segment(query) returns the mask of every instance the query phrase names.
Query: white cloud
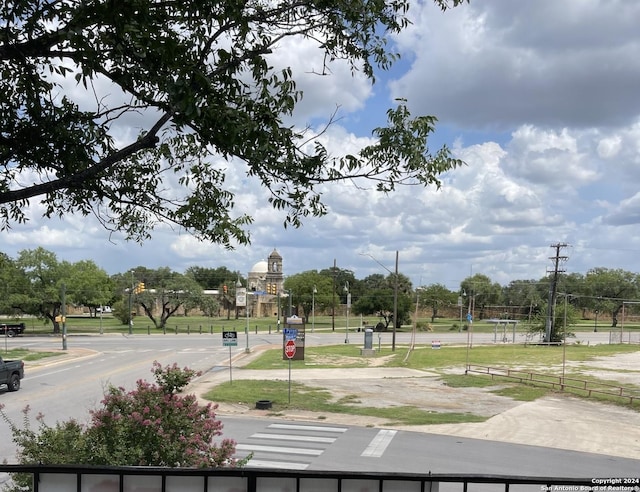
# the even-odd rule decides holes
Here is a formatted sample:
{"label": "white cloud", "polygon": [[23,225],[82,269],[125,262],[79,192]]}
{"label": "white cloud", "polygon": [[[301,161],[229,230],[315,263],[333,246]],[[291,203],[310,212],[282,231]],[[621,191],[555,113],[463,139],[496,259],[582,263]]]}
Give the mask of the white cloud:
{"label": "white cloud", "polygon": [[[395,252],[399,250],[399,269],[416,284],[442,283],[455,290],[467,275],[482,272],[503,285],[514,279],[536,279],[546,275],[552,243],[568,242],[567,272],[583,272],[600,266],[640,272],[640,236],[636,235],[640,219],[640,100],[636,97],[640,79],[640,30],[640,4],[634,0],[559,2],[555,0],[473,2],[442,14],[429,1],[413,4],[414,25],[396,40],[407,62],[406,71],[388,74],[397,79],[388,87],[378,83],[373,91],[358,73],[354,78],[344,63],[333,64],[331,76],[317,76],[321,61],[306,43],[288,44],[272,58],[276,66],[291,65],[306,96],[295,121],[319,129],[318,122],[339,106],[343,118],[321,137],[332,156],[355,151],[370,142],[370,131],[392,97],[408,97],[413,114],[435,114],[441,120],[433,142],[446,142],[467,165],[442,175],[443,189],[404,187],[389,195],[375,193],[372,183],[347,182],[319,187],[329,212],[325,218],[308,218],[301,229],[283,229],[284,214],[267,205],[268,193],[255,179],[247,178],[244,164],[235,161],[215,163],[228,169],[226,185],[236,194],[237,213],[249,213],[256,220],[250,228],[253,244],[231,252],[161,226],[145,245],[128,244],[102,230],[93,218],[69,217],[64,220],[40,221],[41,207],[32,203],[33,222],[5,232],[5,252],[13,256],[17,250],[41,246],[56,251],[62,260],[93,259],[113,274],[141,264],[153,269],[164,265],[180,271],[192,265],[211,267],[223,266],[245,273],[275,248],[283,255],[286,274],[331,267],[335,258],[338,267],[352,269],[358,278],[394,268]],[[384,267],[361,253],[372,254]]]}
{"label": "white cloud", "polygon": [[640,5],[632,0],[618,2],[614,5],[605,1],[558,2],[554,0],[537,0],[533,2],[514,2],[510,0],[494,0],[490,2],[474,2],[441,14],[431,1],[413,5],[414,25],[411,31],[398,37],[398,44],[415,58],[412,68],[392,85],[392,92],[407,97],[420,112],[438,115],[441,121],[459,128],[468,127],[505,130],[521,124],[585,127],[626,124],[636,117],[640,108],[640,102],[634,94],[640,82],[640,59],[636,56],[640,45],[636,27],[640,19]]}

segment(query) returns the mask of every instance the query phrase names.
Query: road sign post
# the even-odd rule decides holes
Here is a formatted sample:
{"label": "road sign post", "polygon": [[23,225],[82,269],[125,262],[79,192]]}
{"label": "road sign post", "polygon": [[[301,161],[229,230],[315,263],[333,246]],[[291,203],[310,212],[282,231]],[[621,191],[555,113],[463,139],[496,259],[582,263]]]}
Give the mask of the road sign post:
{"label": "road sign post", "polygon": [[222,331],[222,342],[223,346],[229,346],[229,366],[230,384],[232,384],[232,351],[231,347],[237,346],[237,331]]}
{"label": "road sign post", "polygon": [[295,338],[286,339],[285,344],[284,351],[285,355],[288,359],[289,372],[288,393],[288,399],[289,405],[291,402],[291,361],[295,355],[296,351],[296,342]]}

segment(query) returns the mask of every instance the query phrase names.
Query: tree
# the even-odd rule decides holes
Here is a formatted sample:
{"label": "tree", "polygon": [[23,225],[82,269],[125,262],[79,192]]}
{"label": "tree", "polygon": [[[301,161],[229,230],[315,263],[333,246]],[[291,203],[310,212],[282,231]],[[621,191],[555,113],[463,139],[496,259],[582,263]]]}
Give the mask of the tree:
{"label": "tree", "polygon": [[20,250],[16,264],[22,271],[27,280],[22,291],[15,293],[11,296],[13,308],[24,314],[29,314],[48,321],[52,323],[54,333],[60,333],[60,318],[62,303],[62,292],[70,282],[71,265],[67,262],[59,262],[54,253],[40,247],[33,250]]}
{"label": "tree", "polygon": [[433,323],[438,314],[439,307],[443,305],[454,305],[457,300],[457,294],[451,291],[441,284],[433,284],[419,289],[417,293],[419,304],[430,307],[432,312],[431,321]]}
{"label": "tree", "polygon": [[394,306],[394,292],[393,288],[380,288],[380,289],[369,291],[362,295],[353,305],[353,314],[374,315],[381,317],[384,321],[384,331],[388,330],[389,326],[392,322],[396,322],[396,327],[399,327],[410,320],[411,306],[412,302],[409,294],[402,291],[398,291],[397,316],[397,320],[393,320]]}
{"label": "tree", "polygon": [[[9,426],[18,449],[18,460],[21,465],[34,463],[115,466],[216,467],[233,466],[242,466],[245,462],[234,460],[235,442],[229,439],[223,439],[218,443],[214,442],[221,434],[222,426],[215,413],[217,406],[212,404],[200,405],[194,394],[179,394],[197,374],[194,370],[173,365],[163,367],[155,361],[152,369],[156,384],[138,379],[135,390],[127,391],[121,387],[109,386],[99,407],[90,411],[90,422],[85,426],[73,419],[56,423],[53,427],[46,424],[42,415],[37,416],[39,424],[37,429],[32,428],[28,416],[30,409],[25,407],[24,428],[9,420],[0,407],[0,413]],[[28,482],[22,483],[23,477],[16,476],[17,490],[31,490]]]}
{"label": "tree", "polygon": [[[235,243],[245,244],[250,240],[245,230],[252,218],[234,214],[234,194],[224,183],[224,166],[245,164],[246,175],[258,180],[269,191],[272,207],[287,211],[285,225],[299,226],[305,216],[326,214],[317,185],[354,179],[375,183],[377,190],[386,193],[403,184],[440,185],[438,175],[463,164],[452,157],[446,146],[431,154],[426,143],[437,119],[431,116],[412,117],[404,102],[387,112],[388,126],[372,130],[376,142],[351,155],[332,156],[316,136],[287,122],[302,98],[292,68],[274,64],[272,52],[287,49],[290,43],[305,43],[318,47],[319,75],[328,76],[334,63],[345,63],[374,82],[376,68],[387,69],[398,55],[387,50],[388,40],[409,24],[406,14],[411,1],[367,2],[360,0],[277,2],[250,0],[245,2],[132,0],[115,4],[107,1],[44,2],[36,0],[6,0],[0,8],[0,66],[5,75],[0,80],[0,226],[5,228],[28,219],[25,208],[36,197],[43,205],[45,218],[70,214],[94,215],[107,230],[123,232],[130,239],[145,240],[157,223],[167,223],[230,248]],[[444,10],[465,0],[433,0]],[[224,159],[228,164],[214,164],[213,158]],[[122,135],[134,133],[127,141]],[[38,181],[26,178],[37,174]]]}
{"label": "tree", "polygon": [[134,298],[136,303],[140,305],[146,315],[153,323],[157,329],[164,329],[170,317],[176,314],[181,307],[199,305],[203,297],[200,285],[190,276],[171,271],[167,266],[156,270],[145,270],[144,277],[145,290],[136,294]]}
{"label": "tree", "polygon": [[185,275],[190,276],[199,283],[202,289],[218,289],[225,285],[229,286],[234,285],[238,279],[244,280],[239,272],[230,271],[227,267],[210,268],[206,268],[195,266],[191,266],[185,271]]}
{"label": "tree", "polygon": [[618,315],[622,309],[624,300],[637,299],[640,291],[639,279],[637,274],[620,269],[595,268],[588,271],[584,278],[585,291],[589,293],[592,308],[609,311],[612,316],[612,327],[616,327],[618,322]]}
{"label": "tree", "polygon": [[2,286],[2,294],[0,297],[0,312],[4,314],[13,314],[18,315],[22,312],[20,308],[23,293],[27,292],[29,287],[29,282],[23,271],[14,260],[4,253],[0,253],[0,282]]}
{"label": "tree", "polygon": [[[550,338],[548,341],[554,343],[561,343],[567,338],[576,336],[573,332],[569,331],[569,327],[576,324],[578,317],[578,311],[574,305],[578,299],[570,296],[565,301],[564,296],[560,296],[561,300],[553,311],[555,317],[552,321]],[[535,323],[529,329],[529,333],[539,333],[542,339],[546,331],[546,326],[547,316],[549,305],[544,305],[534,317]]]}
{"label": "tree", "polygon": [[484,310],[487,305],[493,304],[497,304],[500,300],[502,288],[498,283],[492,283],[488,276],[481,274],[476,274],[463,280],[461,284],[461,288],[467,295],[471,297],[473,310],[478,312],[478,319],[484,319]]}
{"label": "tree", "polygon": [[106,304],[113,298],[113,286],[110,278],[106,272],[100,268],[91,260],[83,260],[71,265],[71,270],[69,273],[71,283],[67,287],[68,297],[67,302],[72,301],[78,304],[89,307],[95,316],[97,308]]}
{"label": "tree", "polygon": [[[547,302],[547,297],[542,297],[540,287],[539,289],[540,282],[533,280],[515,280],[510,282],[507,286],[502,289],[502,295],[505,303],[527,317],[525,318],[530,321],[535,314],[537,314],[542,305]],[[543,285],[548,293],[548,281]]]}
{"label": "tree", "polygon": [[285,281],[285,290],[291,290],[297,306],[302,307],[305,317],[309,319],[313,309],[313,303],[315,302],[316,311],[332,305],[332,279],[320,274],[316,269],[288,276]]}

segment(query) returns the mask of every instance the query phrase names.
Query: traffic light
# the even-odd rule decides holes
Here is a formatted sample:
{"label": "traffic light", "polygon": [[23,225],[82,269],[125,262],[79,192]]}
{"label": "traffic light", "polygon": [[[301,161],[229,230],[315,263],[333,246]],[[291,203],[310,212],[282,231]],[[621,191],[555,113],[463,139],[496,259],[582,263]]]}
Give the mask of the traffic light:
{"label": "traffic light", "polygon": [[145,284],[144,282],[140,282],[139,281],[138,286],[139,293],[141,293],[145,291]]}

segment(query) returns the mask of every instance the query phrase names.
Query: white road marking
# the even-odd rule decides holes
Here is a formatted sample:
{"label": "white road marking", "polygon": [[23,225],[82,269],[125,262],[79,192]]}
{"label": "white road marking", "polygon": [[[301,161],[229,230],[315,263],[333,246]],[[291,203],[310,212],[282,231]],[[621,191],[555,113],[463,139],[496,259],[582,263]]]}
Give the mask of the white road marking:
{"label": "white road marking", "polygon": [[283,469],[292,470],[303,470],[307,469],[309,465],[304,463],[269,461],[252,459],[247,463],[246,468],[256,467],[261,468]]}
{"label": "white road marking", "polygon": [[336,441],[336,438],[324,437],[308,436],[296,435],[278,434],[260,433],[256,433],[251,436],[251,438],[279,440],[301,441],[304,442],[332,443]]}
{"label": "white road marking", "polygon": [[381,429],[378,433],[372,440],[368,446],[361,455],[363,457],[381,457],[390,443],[398,431],[393,430]]}
{"label": "white road marking", "polygon": [[349,429],[341,427],[312,426],[306,425],[284,424],[270,424],[269,428],[281,429],[294,430],[302,430],[311,431],[344,433]]}
{"label": "white road marking", "polygon": [[318,456],[322,454],[324,450],[318,449],[311,449],[290,447],[274,446],[251,445],[243,444],[238,444],[235,449],[240,450],[254,452],[259,451],[275,453],[288,454],[298,454],[303,455]]}

